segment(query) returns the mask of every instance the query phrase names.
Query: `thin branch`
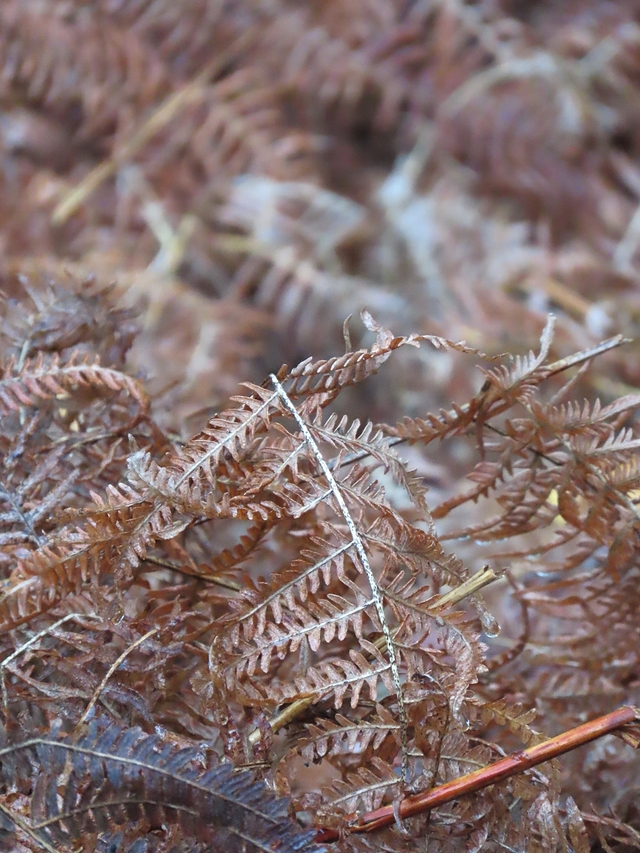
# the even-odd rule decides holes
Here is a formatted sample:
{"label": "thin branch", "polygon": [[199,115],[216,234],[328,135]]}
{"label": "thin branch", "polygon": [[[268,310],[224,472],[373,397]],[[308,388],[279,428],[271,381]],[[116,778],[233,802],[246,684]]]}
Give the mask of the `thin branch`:
{"label": "thin branch", "polygon": [[465,598],[476,593],[494,581],[499,577],[489,566],[485,566],[458,586],[453,588],[448,592],[440,597],[435,603],[434,608],[439,609],[452,605],[457,604]]}
{"label": "thin branch", "polygon": [[[292,721],[316,701],[315,696],[301,698],[284,707],[269,720],[269,725],[274,733]],[[260,742],[262,738],[262,733],[260,729],[256,727],[249,735],[248,739],[250,743],[254,745]]]}
{"label": "thin branch", "polygon": [[144,559],[145,562],[160,566],[182,574],[197,578],[236,592],[240,591],[242,587],[239,583],[214,573],[209,574],[205,572],[200,572],[192,568],[185,563],[176,563],[170,560],[147,554]]}
{"label": "thin branch", "polygon": [[[392,805],[380,808],[364,815],[356,823],[348,825],[348,830],[353,833],[370,832],[393,825],[397,814],[401,819],[429,811],[437,807],[511,777],[633,723],[640,722],[640,709],[629,706],[625,706],[527,749],[515,753],[478,770],[427,791],[403,799],[397,808]],[[331,828],[318,829],[316,840],[322,843],[339,840],[339,832]],[[637,747],[640,742],[637,738],[631,736],[624,740]]]}

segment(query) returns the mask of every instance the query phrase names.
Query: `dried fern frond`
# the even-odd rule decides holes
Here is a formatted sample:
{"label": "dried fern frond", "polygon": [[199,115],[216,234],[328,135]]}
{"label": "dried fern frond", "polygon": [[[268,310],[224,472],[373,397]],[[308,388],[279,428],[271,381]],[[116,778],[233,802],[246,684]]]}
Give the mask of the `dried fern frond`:
{"label": "dried fern frond", "polygon": [[[50,851],[56,843],[68,844],[97,839],[98,835],[126,823],[157,830],[177,823],[184,837],[192,841],[194,850],[316,850],[312,834],[299,831],[287,816],[286,802],[277,799],[248,772],[238,773],[227,763],[211,767],[199,751],[135,729],[117,728],[99,719],[91,722],[79,737],[34,734],[7,744],[7,730],[3,729],[2,774],[4,783],[33,781],[30,820],[3,806],[3,823]],[[82,782],[88,774],[91,780],[89,788]]]}
{"label": "dried fern frond", "polygon": [[[168,81],[161,65],[154,56],[143,48],[135,34],[111,27],[105,21],[98,27],[95,21],[81,19],[73,25],[68,24],[52,9],[48,13],[33,11],[16,2],[3,5],[2,16],[3,41],[0,45],[0,61],[4,69],[2,92],[4,99],[10,101],[18,97],[30,103],[44,106],[62,118],[80,109],[81,113],[75,135],[80,141],[113,130],[122,118],[122,98],[129,100],[140,109],[149,105],[167,88]],[[78,89],[76,79],[85,79],[85,88]]]}
{"label": "dried fern frond", "polygon": [[[640,691],[638,644],[638,346],[622,341],[640,330],[640,203],[637,10],[631,1],[527,4],[484,0],[324,0],[304,6],[284,0],[54,0],[7,0],[0,12],[0,326],[0,684],[7,739],[1,766],[25,765],[0,786],[1,845],[27,853],[44,849],[184,853],[225,846],[300,849],[318,839],[341,850],[430,850],[625,851],[638,841],[636,720]],[[622,739],[599,741],[544,767],[528,764],[540,732],[600,731],[597,713],[622,725]],[[205,769],[244,804],[271,814],[269,788],[292,798],[271,815],[289,829],[243,836],[240,802],[221,816]],[[516,773],[486,788],[497,761]],[[363,328],[344,319],[365,309]]]}

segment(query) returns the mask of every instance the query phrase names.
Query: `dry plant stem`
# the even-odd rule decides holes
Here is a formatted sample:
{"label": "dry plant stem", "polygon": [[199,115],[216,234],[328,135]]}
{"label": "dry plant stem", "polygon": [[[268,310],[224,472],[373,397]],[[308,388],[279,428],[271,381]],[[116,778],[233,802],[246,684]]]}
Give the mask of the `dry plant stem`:
{"label": "dry plant stem", "polygon": [[[272,731],[276,732],[295,719],[300,714],[309,707],[316,701],[316,697],[304,697],[293,702],[286,706],[269,720]],[[262,737],[262,733],[258,727],[249,734],[248,741],[254,745],[260,742]]]}
{"label": "dry plant stem", "polygon": [[441,597],[436,603],[436,609],[440,609],[458,603],[468,596],[478,592],[483,588],[497,579],[496,573],[489,566],[485,566],[475,574],[460,585],[452,589]]}
{"label": "dry plant stem", "polygon": [[[624,706],[614,711],[525,750],[517,752],[485,767],[419,794],[405,798],[399,805],[398,812],[400,818],[406,818],[432,809],[465,795],[497,783],[615,731],[640,719],[640,709],[629,706]],[[396,819],[393,806],[386,806],[363,815],[356,824],[349,825],[349,831],[357,833],[369,832],[391,826]],[[328,828],[318,830],[317,840],[324,843],[339,840],[338,830]]]}
{"label": "dry plant stem", "polygon": [[628,270],[632,267],[632,263],[640,242],[640,206],[638,206],[633,215],[622,238],[615,249],[613,257],[613,264],[614,268],[623,272]]}
{"label": "dry plant stem", "polygon": [[545,367],[545,375],[547,378],[572,367],[580,365],[606,352],[632,342],[630,339],[619,334],[598,344],[585,351],[560,359]]}
{"label": "dry plant stem", "polygon": [[188,576],[194,577],[233,591],[238,593],[241,589],[241,585],[231,580],[217,574],[209,574],[195,570],[184,563],[179,564],[168,560],[161,559],[153,555],[145,555],[145,562],[164,567]]}
{"label": "dry plant stem", "polygon": [[582,297],[560,281],[552,277],[547,277],[540,283],[512,281],[505,285],[505,292],[512,294],[523,293],[530,295],[535,293],[537,286],[541,287],[551,301],[555,303],[568,313],[574,315],[583,321],[592,305],[590,301]]}

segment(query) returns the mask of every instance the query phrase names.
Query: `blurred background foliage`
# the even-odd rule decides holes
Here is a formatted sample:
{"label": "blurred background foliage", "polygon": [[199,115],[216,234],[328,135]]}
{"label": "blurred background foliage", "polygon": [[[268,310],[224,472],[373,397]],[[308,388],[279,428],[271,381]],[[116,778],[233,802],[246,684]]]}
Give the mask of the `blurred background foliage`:
{"label": "blurred background foliage", "polygon": [[[344,318],[364,307],[397,332],[431,332],[464,339],[487,352],[524,351],[535,346],[549,310],[559,315],[555,352],[575,351],[618,331],[633,337],[640,321],[640,21],[640,4],[632,0],[524,1],[508,0],[181,0],[5,0],[0,9],[0,242],[3,289],[11,296],[21,290],[20,273],[37,289],[50,277],[120,282],[147,307],[132,362],[152,383],[161,425],[186,437],[246,379],[261,380],[266,371],[308,356],[332,355],[342,348]],[[417,356],[390,382],[356,401],[359,416],[390,419],[469,396],[469,378],[449,356]],[[601,366],[598,392],[622,393],[639,383],[638,350],[627,346]]]}

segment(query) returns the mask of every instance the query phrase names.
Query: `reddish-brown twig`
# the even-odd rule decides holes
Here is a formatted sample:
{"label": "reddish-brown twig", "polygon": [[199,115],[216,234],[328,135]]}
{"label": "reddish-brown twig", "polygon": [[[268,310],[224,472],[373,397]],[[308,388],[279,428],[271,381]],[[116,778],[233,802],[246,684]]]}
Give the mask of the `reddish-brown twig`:
{"label": "reddish-brown twig", "polygon": [[[515,753],[483,768],[422,793],[407,797],[399,805],[399,817],[404,818],[430,810],[445,803],[503,780],[565,753],[634,722],[640,720],[640,709],[625,706],[532,747]],[[395,819],[393,806],[386,806],[364,815],[355,823],[346,826],[349,832],[370,832],[392,825]],[[339,832],[331,827],[318,830],[317,840],[324,843],[338,840]]]}

